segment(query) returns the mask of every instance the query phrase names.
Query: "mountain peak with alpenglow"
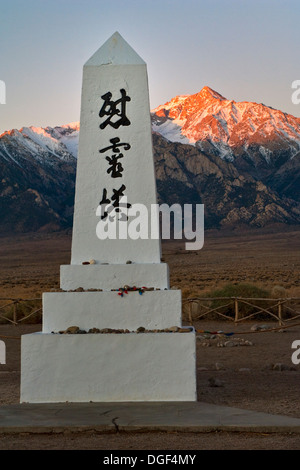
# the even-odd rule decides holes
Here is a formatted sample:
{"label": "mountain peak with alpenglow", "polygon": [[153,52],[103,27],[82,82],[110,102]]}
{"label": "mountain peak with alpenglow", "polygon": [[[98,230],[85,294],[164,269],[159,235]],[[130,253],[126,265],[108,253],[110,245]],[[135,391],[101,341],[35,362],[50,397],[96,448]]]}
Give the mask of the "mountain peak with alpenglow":
{"label": "mountain peak with alpenglow", "polygon": [[202,98],[206,98],[211,99],[211,98],[221,100],[226,100],[226,98],[211,88],[207,86],[204,86],[198,94],[196,95]]}
{"label": "mountain peak with alpenglow", "polygon": [[[237,102],[233,100],[229,100],[216,91],[206,85],[197,94],[177,96],[166,103],[152,110],[153,130],[172,142],[177,142],[194,145],[205,152],[211,153],[229,161],[234,161],[237,154],[253,160],[254,166],[260,165],[261,161],[265,165],[269,165],[277,159],[282,149],[286,150],[287,158],[293,158],[300,150],[300,119],[260,103],[250,102]],[[254,149],[255,157],[252,149],[249,155],[249,148]]]}

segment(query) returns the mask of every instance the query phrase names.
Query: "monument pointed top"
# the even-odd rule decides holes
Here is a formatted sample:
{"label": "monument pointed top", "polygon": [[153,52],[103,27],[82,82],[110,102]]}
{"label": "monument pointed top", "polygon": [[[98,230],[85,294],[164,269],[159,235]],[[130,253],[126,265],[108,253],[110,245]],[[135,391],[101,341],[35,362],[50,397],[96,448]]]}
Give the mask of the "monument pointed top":
{"label": "monument pointed top", "polygon": [[123,38],[117,31],[90,57],[90,58],[85,64],[84,66],[116,65],[145,65],[145,62],[141,58],[127,42]]}

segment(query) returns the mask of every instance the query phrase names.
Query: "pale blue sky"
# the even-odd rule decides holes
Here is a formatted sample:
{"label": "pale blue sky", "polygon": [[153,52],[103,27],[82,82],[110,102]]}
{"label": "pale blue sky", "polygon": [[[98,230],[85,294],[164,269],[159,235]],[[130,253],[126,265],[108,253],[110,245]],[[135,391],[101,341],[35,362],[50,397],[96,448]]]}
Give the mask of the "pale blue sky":
{"label": "pale blue sky", "polygon": [[53,126],[79,120],[82,70],[83,63],[117,30],[145,61],[148,67],[150,102],[152,109],[179,94],[189,94],[199,92],[203,86],[208,85],[229,99],[257,101],[300,117],[300,106],[291,103],[292,82],[300,78],[299,46],[300,42],[300,0],[75,0],[0,0],[0,80],[5,80],[7,92],[6,105],[0,105],[0,131],[27,126]]}

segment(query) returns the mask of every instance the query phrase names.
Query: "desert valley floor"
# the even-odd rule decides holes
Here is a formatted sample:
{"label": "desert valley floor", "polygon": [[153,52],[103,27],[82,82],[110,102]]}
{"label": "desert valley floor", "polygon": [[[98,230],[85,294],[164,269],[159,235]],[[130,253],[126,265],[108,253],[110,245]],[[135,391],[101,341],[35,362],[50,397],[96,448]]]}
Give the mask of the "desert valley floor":
{"label": "desert valley floor", "polygon": [[[199,401],[286,415],[300,418],[299,392],[300,378],[300,366],[291,362],[293,340],[300,340],[300,324],[281,331],[257,333],[250,332],[253,324],[263,324],[269,327],[278,327],[277,321],[253,319],[238,324],[217,318],[194,319],[194,325],[198,330],[235,332],[234,338],[250,342],[247,346],[227,347],[217,347],[223,339],[200,335],[197,341],[197,380]],[[170,267],[171,286],[182,289],[183,299],[204,295],[209,297],[216,288],[243,283],[248,283],[271,292],[275,286],[280,286],[287,297],[300,297],[300,230],[292,227],[288,230],[279,228],[271,230],[221,234],[216,232],[206,233],[204,248],[198,252],[185,251],[183,242],[163,242],[161,254]],[[185,434],[147,433],[143,434],[109,435],[28,435],[0,436],[0,449],[214,449],[300,449],[300,435],[279,435],[217,433],[204,435]],[[1,237],[0,257],[0,298],[39,298],[43,292],[59,287],[59,266],[70,262],[71,235],[67,233],[45,234],[40,233]],[[20,341],[16,339],[6,339],[7,353],[7,365],[0,365],[0,405],[19,402],[20,358]],[[23,334],[42,329],[40,324],[20,324],[15,326],[4,323],[0,325],[0,335],[17,337]],[[273,364],[281,364],[274,371]]]}

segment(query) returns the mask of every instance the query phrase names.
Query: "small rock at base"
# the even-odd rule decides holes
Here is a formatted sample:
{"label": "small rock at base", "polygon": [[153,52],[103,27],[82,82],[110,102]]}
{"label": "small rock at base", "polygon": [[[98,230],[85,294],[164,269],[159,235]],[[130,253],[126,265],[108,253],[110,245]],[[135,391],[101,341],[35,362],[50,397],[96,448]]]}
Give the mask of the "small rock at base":
{"label": "small rock at base", "polygon": [[100,329],[99,329],[95,327],[90,329],[89,329],[88,333],[94,333],[92,334],[96,333],[100,333]]}
{"label": "small rock at base", "polygon": [[126,264],[132,264],[132,262],[133,261],[130,260],[126,261]]}
{"label": "small rock at base", "polygon": [[178,326],[173,326],[167,329],[171,332],[178,332],[179,328]]}
{"label": "small rock at base", "polygon": [[235,347],[237,344],[235,342],[231,341],[226,341],[224,344],[225,347]]}
{"label": "small rock at base", "polygon": [[68,327],[64,332],[66,334],[74,334],[79,333],[77,332],[81,329],[77,326],[70,326],[72,327]]}
{"label": "small rock at base", "polygon": [[263,325],[256,324],[252,326],[250,330],[253,331],[258,331],[271,329],[266,325],[264,323]]}

